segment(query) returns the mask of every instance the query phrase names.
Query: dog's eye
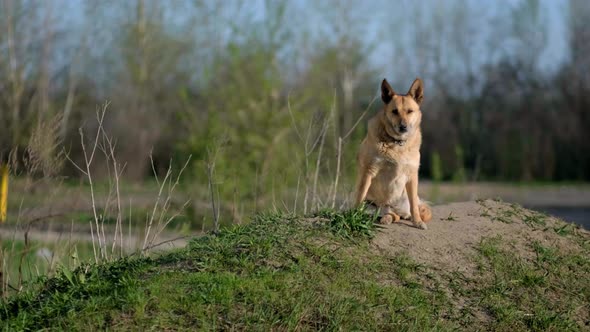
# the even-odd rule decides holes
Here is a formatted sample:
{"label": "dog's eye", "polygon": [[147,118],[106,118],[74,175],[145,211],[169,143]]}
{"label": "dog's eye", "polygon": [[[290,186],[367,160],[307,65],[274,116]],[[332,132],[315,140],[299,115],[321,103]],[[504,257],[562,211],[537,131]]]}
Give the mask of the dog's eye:
{"label": "dog's eye", "polygon": [[394,109],[393,111],[392,109],[392,113],[398,115],[396,114],[400,114],[399,113],[397,109]]}
{"label": "dog's eye", "polygon": [[413,112],[414,111],[411,109],[406,112],[409,114]]}

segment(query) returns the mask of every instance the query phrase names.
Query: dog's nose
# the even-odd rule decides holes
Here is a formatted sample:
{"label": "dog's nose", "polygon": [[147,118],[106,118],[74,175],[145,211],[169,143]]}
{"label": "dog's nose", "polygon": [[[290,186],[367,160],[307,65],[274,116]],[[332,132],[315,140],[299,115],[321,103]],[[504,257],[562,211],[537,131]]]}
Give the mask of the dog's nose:
{"label": "dog's nose", "polygon": [[404,133],[407,132],[407,126],[403,124],[400,124],[399,128],[400,132]]}

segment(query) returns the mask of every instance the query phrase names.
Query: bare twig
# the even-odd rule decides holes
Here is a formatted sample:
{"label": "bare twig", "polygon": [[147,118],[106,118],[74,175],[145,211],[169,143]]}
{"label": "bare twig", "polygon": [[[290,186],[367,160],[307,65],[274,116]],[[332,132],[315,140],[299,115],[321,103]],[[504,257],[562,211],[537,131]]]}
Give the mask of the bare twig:
{"label": "bare twig", "polygon": [[213,213],[214,231],[215,232],[219,231],[218,230],[218,219],[219,221],[218,209],[216,206],[216,199],[215,197],[213,185],[214,181],[214,169],[215,165],[214,162],[210,162],[208,163],[207,164],[207,169],[208,185],[210,196],[212,209]]}
{"label": "bare twig", "polygon": [[193,237],[191,236],[180,236],[178,237],[160,242],[155,244],[152,244],[146,247],[143,251],[148,251],[155,248],[168,243]]}
{"label": "bare twig", "polygon": [[[86,169],[85,174],[89,182],[92,208],[96,230],[100,257],[104,259],[104,246],[100,234],[99,216],[97,211],[95,193],[94,191],[93,180],[91,173],[91,165],[94,158],[100,136],[102,129],[104,117],[108,106],[108,102],[103,105],[102,110],[97,112],[98,127],[90,155],[89,155],[87,151],[82,128],[79,129],[80,138],[85,162],[85,167]],[[96,258],[96,251],[95,253],[95,260]]]}
{"label": "bare twig", "polygon": [[[114,183],[117,207],[117,216],[113,241],[111,248],[111,255],[114,255],[117,241],[119,237],[120,253],[121,258],[123,253],[122,216],[120,188],[119,184],[120,182],[120,177],[124,171],[126,164],[121,167],[117,160],[115,154],[115,149],[116,145],[105,131],[102,125],[100,129],[102,133],[105,144],[103,147],[103,151],[108,160],[109,158],[113,165]],[[105,213],[109,210],[105,207]],[[103,228],[103,238],[104,236],[104,226]]]}
{"label": "bare twig", "polygon": [[297,205],[299,194],[300,182],[301,178],[301,174],[299,174],[298,177],[297,183],[295,196],[293,209],[293,213],[297,213]]}
{"label": "bare twig", "polygon": [[373,97],[373,98],[369,104],[363,112],[358,118],[356,122],[354,124],[343,137],[343,140],[346,140],[349,136],[351,134],[368,112],[375,101],[379,97]]}
{"label": "bare twig", "polygon": [[334,91],[333,97],[333,101],[332,106],[330,110],[330,114],[326,118],[322,127],[319,137],[321,137],[316,163],[316,167],[313,181],[312,204],[312,208],[318,209],[320,204],[316,205],[316,201],[318,200],[317,189],[317,185],[319,176],[320,166],[324,144],[326,135],[329,125],[329,120],[334,111],[335,107],[336,91]]}
{"label": "bare twig", "polygon": [[92,221],[89,221],[91,233],[92,242],[93,252],[94,253],[95,263],[99,264],[98,263],[98,258],[95,244],[94,235],[93,226]]}
{"label": "bare twig", "polygon": [[[145,253],[171,221],[178,217],[190,202],[190,199],[186,201],[180,208],[178,212],[167,218],[166,217],[169,210],[173,194],[180,181],[181,176],[188,166],[192,156],[188,156],[187,160],[179,172],[174,182],[172,182],[172,163],[171,160],[167,172],[161,183],[158,179],[159,187],[159,192],[150,216],[148,226],[145,235],[141,252]],[[168,188],[166,195],[162,200],[162,193],[167,184]],[[156,224],[153,225],[156,215],[158,216]],[[155,225],[155,231],[152,235],[152,229]],[[152,164],[152,168],[155,172],[155,168]],[[154,175],[157,179],[157,174]],[[153,158],[151,158],[153,165]]]}
{"label": "bare twig", "polygon": [[301,141],[302,142],[304,142],[303,136],[301,134],[295,121],[294,115],[293,115],[291,106],[290,97],[291,94],[290,91],[287,97],[287,108],[291,118],[292,124],[297,135]]}
{"label": "bare twig", "polygon": [[337,153],[337,164],[336,171],[332,193],[332,197],[331,208],[334,209],[336,204],[336,200],[338,188],[340,173],[342,154],[342,146],[344,141],[349,137],[356,127],[368,112],[374,102],[378,97],[374,97],[366,108],[354,124],[348,131],[344,136],[338,136]]}
{"label": "bare twig", "polygon": [[161,199],[164,186],[171,175],[171,161],[170,164],[162,183],[159,187],[159,189],[157,197],[153,207],[151,215],[149,217],[147,230],[146,230],[144,239],[144,243],[142,247],[142,251],[148,244],[148,240],[156,213]]}
{"label": "bare twig", "polygon": [[333,189],[332,196],[332,201],[331,208],[334,208],[337,194],[338,185],[340,172],[341,158],[342,154],[341,151],[343,139],[340,137],[338,138],[337,153],[337,161],[336,172]]}
{"label": "bare twig", "polygon": [[165,220],[166,213],[167,214],[170,207],[171,199],[174,192],[180,181],[182,175],[189,164],[192,157],[190,154],[186,162],[180,170],[175,181],[171,186],[169,181],[169,187],[166,199],[165,200],[160,211],[160,216],[157,224],[156,231],[149,242],[148,241],[148,246],[152,244],[162,231],[167,227],[169,223],[181,214],[186,208],[190,202],[190,199],[186,200],[184,204],[178,209],[178,211],[171,216]]}

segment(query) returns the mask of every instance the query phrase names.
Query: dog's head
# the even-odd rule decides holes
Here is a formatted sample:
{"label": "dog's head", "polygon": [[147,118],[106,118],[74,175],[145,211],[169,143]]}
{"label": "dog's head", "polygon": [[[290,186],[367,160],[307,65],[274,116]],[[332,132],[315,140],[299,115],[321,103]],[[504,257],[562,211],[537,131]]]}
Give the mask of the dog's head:
{"label": "dog's head", "polygon": [[407,94],[403,95],[396,94],[385,78],[381,85],[382,99],[385,104],[383,109],[387,121],[386,130],[389,136],[399,140],[405,140],[418,130],[421,122],[421,113],[420,108],[423,98],[423,83],[421,79],[417,78],[412,84]]}

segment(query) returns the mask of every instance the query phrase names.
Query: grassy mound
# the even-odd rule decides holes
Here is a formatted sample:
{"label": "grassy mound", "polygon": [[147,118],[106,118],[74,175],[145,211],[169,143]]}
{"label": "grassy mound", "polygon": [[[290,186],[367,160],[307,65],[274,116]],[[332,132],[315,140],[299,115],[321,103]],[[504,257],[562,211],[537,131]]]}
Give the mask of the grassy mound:
{"label": "grassy mound", "polygon": [[[186,248],[157,257],[120,260],[110,264],[82,266],[74,271],[63,270],[54,278],[37,281],[29,291],[10,298],[0,304],[0,319],[3,328],[16,330],[52,328],[74,330],[104,329],[125,330],[229,329],[246,330],[468,330],[478,329],[509,330],[583,330],[589,328],[590,278],[590,239],[587,234],[575,231],[559,235],[575,245],[566,253],[544,243],[530,242],[533,257],[521,257],[512,253],[502,237],[486,237],[474,245],[473,274],[461,274],[451,267],[444,269],[419,262],[402,252],[394,253],[376,249],[372,237],[381,233],[374,223],[374,217],[357,211],[336,212],[324,211],[312,217],[303,218],[280,215],[259,215],[249,225],[226,228],[218,234],[195,239]],[[530,227],[522,220],[522,227]],[[556,233],[553,228],[544,231]]]}

